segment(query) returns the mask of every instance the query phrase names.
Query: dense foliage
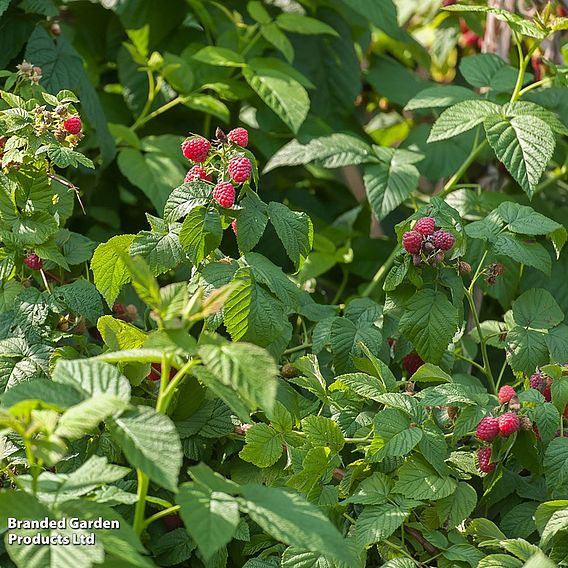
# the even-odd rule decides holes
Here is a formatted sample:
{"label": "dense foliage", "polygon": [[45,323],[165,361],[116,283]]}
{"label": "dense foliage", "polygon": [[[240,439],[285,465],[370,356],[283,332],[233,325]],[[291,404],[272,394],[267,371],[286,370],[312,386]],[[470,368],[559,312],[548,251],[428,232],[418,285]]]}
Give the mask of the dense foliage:
{"label": "dense foliage", "polygon": [[[24,568],[195,566],[207,568],[508,567],[549,568],[568,564],[568,296],[566,292],[568,88],[563,43],[568,21],[560,5],[519,7],[519,14],[495,7],[434,1],[316,0],[249,2],[118,0],[108,2],[0,0],[0,282],[0,566]],[[511,41],[487,53],[490,25]],[[25,521],[53,520],[34,529]]]}

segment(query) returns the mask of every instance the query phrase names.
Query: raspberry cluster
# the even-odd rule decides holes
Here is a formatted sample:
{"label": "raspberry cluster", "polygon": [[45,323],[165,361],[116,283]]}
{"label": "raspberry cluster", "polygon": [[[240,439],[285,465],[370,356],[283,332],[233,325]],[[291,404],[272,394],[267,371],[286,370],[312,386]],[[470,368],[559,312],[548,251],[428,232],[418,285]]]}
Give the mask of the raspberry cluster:
{"label": "raspberry cluster", "polygon": [[415,266],[420,265],[423,261],[434,266],[443,262],[445,252],[453,248],[455,241],[454,235],[444,230],[437,229],[436,220],[432,217],[423,217],[417,221],[412,230],[408,231],[403,234],[402,243],[405,250],[412,255]]}
{"label": "raspberry cluster", "polygon": [[[198,181],[205,182],[210,182],[214,184],[212,195],[214,200],[222,207],[226,209],[232,208],[236,199],[236,189],[234,184],[242,184],[248,182],[252,177],[253,165],[248,157],[242,153],[242,149],[248,145],[248,133],[246,129],[238,127],[226,134],[218,127],[216,131],[216,139],[211,141],[201,136],[190,136],[183,141],[181,148],[185,157],[194,164],[187,173],[184,179],[184,184]],[[233,220],[232,227],[236,235],[236,224]]]}

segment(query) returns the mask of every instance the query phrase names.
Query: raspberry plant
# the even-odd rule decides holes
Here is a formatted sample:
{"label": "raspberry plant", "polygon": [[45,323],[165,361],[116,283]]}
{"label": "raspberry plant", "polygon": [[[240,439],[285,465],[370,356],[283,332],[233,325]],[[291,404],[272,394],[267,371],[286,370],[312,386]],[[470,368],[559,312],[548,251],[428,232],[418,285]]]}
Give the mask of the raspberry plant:
{"label": "raspberry plant", "polygon": [[[568,306],[565,293],[566,69],[546,52],[568,26],[560,7],[550,5],[521,15],[493,7],[445,2],[441,12],[418,6],[412,17],[389,1],[343,0],[339,2],[249,3],[174,2],[168,12],[151,2],[104,7],[70,2],[60,14],[108,22],[108,55],[86,26],[74,41],[51,9],[22,2],[0,7],[0,26],[18,31],[25,21],[34,26],[23,61],[6,73],[1,105],[0,294],[0,528],[5,534],[0,563],[10,566],[142,566],[358,568],[537,566],[545,568],[566,565],[568,478]],[[93,547],[59,543],[71,529],[9,530],[6,518],[118,520],[120,529],[95,528]],[[477,52],[491,37],[483,28],[484,16],[510,27],[513,49],[502,56]],[[15,32],[3,51],[8,59],[21,34]],[[31,544],[9,540],[15,534],[37,537]]]}

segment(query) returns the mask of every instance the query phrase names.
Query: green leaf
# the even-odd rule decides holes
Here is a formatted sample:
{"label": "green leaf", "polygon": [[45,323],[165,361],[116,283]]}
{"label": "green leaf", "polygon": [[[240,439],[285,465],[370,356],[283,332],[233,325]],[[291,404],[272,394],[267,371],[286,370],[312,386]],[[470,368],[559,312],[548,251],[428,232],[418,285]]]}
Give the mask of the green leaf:
{"label": "green leaf", "polygon": [[80,279],[72,283],[58,287],[53,290],[53,296],[67,306],[72,313],[84,317],[87,322],[94,323],[103,315],[103,305],[99,293],[94,285],[86,280]]}
{"label": "green leaf", "polygon": [[507,346],[506,351],[507,359],[513,370],[521,371],[529,375],[533,373],[535,368],[543,365],[549,362],[548,348],[546,342],[546,334],[542,332],[531,330],[520,326],[516,326],[507,333]]}
{"label": "green leaf", "polygon": [[553,297],[548,291],[541,288],[532,288],[517,298],[513,303],[513,316],[516,323],[521,326],[536,329],[549,329],[564,321],[564,314]]}
{"label": "green leaf", "polygon": [[365,507],[357,519],[355,526],[355,537],[360,546],[366,546],[381,542],[389,537],[399,528],[409,515],[411,511],[409,507],[404,508],[392,503],[387,503],[380,505],[374,505]]}
{"label": "green leaf", "polygon": [[275,202],[270,202],[268,209],[269,216],[278,236],[282,243],[290,259],[299,267],[310,252],[313,242],[313,226],[309,217],[306,213],[293,211],[281,203]]}
{"label": "green leaf", "polygon": [[471,101],[463,101],[445,110],[435,122],[428,138],[428,143],[451,138],[467,131],[482,123],[488,116],[500,114],[500,107],[494,103],[483,100],[475,100]]}
{"label": "green leaf", "polygon": [[176,492],[179,472],[182,462],[183,453],[180,440],[175,426],[169,417],[158,413],[152,408],[145,406],[139,406],[116,418],[111,428],[111,433],[121,447],[126,457],[133,467],[140,468],[152,481],[170,491]]}
{"label": "green leaf", "polygon": [[308,416],[302,420],[302,429],[306,436],[308,442],[314,446],[319,446],[328,447],[335,452],[340,452],[345,444],[343,435],[337,423],[330,419],[322,416]]}
{"label": "green leaf", "polygon": [[105,421],[112,416],[119,414],[128,406],[127,402],[119,398],[109,394],[97,394],[97,396],[92,398],[87,399],[65,411],[59,420],[55,433],[56,435],[71,441],[79,439],[94,430],[101,422]]}
{"label": "green leaf", "polygon": [[186,215],[194,208],[198,206],[205,206],[213,202],[212,193],[213,187],[208,183],[195,181],[183,184],[172,191],[167,200],[164,207],[164,221],[173,223]]}
{"label": "green leaf", "polygon": [[[293,547],[288,547],[282,555],[281,564],[281,568],[333,568],[333,566],[328,560],[316,553],[312,552],[306,552]],[[254,568],[251,565],[249,568]]]}
{"label": "green leaf", "polygon": [[528,538],[537,528],[534,519],[535,512],[538,506],[537,502],[524,502],[510,509],[502,518],[500,527],[509,538]]}
{"label": "green leaf", "polygon": [[437,500],[447,497],[455,492],[457,485],[455,480],[447,476],[443,477],[439,475],[433,467],[421,456],[413,456],[406,461],[398,471],[398,480],[395,484],[393,491],[400,493],[407,498],[414,499],[422,499]]}
{"label": "green leaf", "polygon": [[452,378],[438,366],[428,363],[424,363],[412,376],[412,382],[452,382]]}
{"label": "green leaf", "polygon": [[75,360],[67,360],[59,359],[53,372],[52,381],[72,386],[85,398],[95,397],[99,395],[108,394],[116,397],[126,402],[130,401],[130,382],[119,372],[117,368],[107,363],[87,359]]}
{"label": "green leaf", "polygon": [[500,57],[493,53],[485,53],[464,57],[461,61],[459,67],[460,72],[469,84],[475,87],[490,87],[495,77],[506,65],[505,61]]}
{"label": "green leaf", "polygon": [[349,566],[357,565],[355,558],[344,538],[321,511],[298,495],[284,490],[280,488],[257,485],[243,485],[241,490],[247,512],[253,521],[257,523],[264,531],[278,540],[300,549],[317,553],[323,556],[344,562]]}
{"label": "green leaf", "polygon": [[469,517],[477,505],[477,494],[474,488],[464,482],[459,482],[457,487],[455,493],[448,497],[439,500],[436,504],[436,510],[441,522],[450,530],[455,528]]}
{"label": "green leaf", "polygon": [[238,203],[243,209],[240,213],[237,222],[237,241],[240,252],[250,252],[258,243],[264,232],[269,219],[268,210],[268,206],[260,199],[256,193],[251,191],[246,193],[245,197]]}
{"label": "green leaf", "polygon": [[568,135],[568,128],[561,121],[556,113],[532,102],[524,101],[518,101],[504,105],[503,112],[506,116],[522,116],[527,115],[536,117],[544,121],[555,132],[562,135]]}
{"label": "green leaf", "polygon": [[477,568],[522,568],[523,564],[521,561],[511,556],[504,554],[492,554],[481,559],[477,565]]}
{"label": "green leaf", "polygon": [[173,224],[163,230],[157,231],[142,231],[138,233],[130,245],[129,252],[131,256],[141,256],[149,266],[153,274],[156,276],[174,268],[183,261],[184,257],[179,236],[180,228],[179,224]]}
{"label": "green leaf", "polygon": [[[550,489],[564,487],[568,480],[568,439],[564,437],[559,437],[551,440],[544,457],[544,466],[546,474],[546,478],[547,484]],[[548,405],[555,410],[557,419],[556,423],[558,426],[559,420],[559,414],[553,406]]]}
{"label": "green leaf", "polygon": [[227,544],[233,537],[240,520],[238,503],[233,497],[221,492],[207,490],[201,486],[194,483],[186,483],[181,485],[175,501],[181,506],[180,513],[188,532],[195,541],[202,555],[207,559],[211,558],[216,552]]}
{"label": "green leaf", "polygon": [[[407,103],[404,110],[412,110],[449,107],[459,102],[476,99],[480,96],[474,91],[464,87],[452,85],[446,86],[438,86],[426,88],[421,91]],[[468,58],[463,58],[462,62],[466,60]]]}
{"label": "green leaf", "polygon": [[527,242],[508,233],[502,233],[496,239],[492,246],[496,254],[509,258],[515,261],[535,268],[549,275],[551,270],[551,259],[549,254],[543,246],[535,242]]}
{"label": "green leaf", "polygon": [[371,22],[389,36],[400,41],[408,43],[408,37],[398,23],[396,4],[391,0],[382,0],[379,2],[372,0],[344,0],[342,1],[366,20]]}
{"label": "green leaf", "polygon": [[415,155],[407,151],[398,149],[381,149],[381,158],[385,161],[377,165],[366,166],[364,170],[364,181],[368,199],[375,213],[380,220],[393,211],[408,198],[417,187],[419,176],[418,169],[412,164],[415,160]]}
{"label": "green leaf", "polygon": [[[3,408],[12,408],[12,414],[19,413],[28,407],[51,408],[55,410],[62,411],[80,402],[81,398],[76,390],[66,385],[61,385],[48,380],[48,379],[39,378],[32,381],[25,381],[17,384],[5,391],[1,398]],[[18,410],[12,407],[19,405]],[[21,404],[26,401],[26,405]]]}
{"label": "green leaf", "polygon": [[203,206],[199,206],[191,210],[185,219],[180,230],[179,239],[182,247],[187,254],[190,260],[194,266],[198,266],[206,257],[220,245],[223,233],[220,215],[216,209],[209,209]]}
{"label": "green leaf", "polygon": [[270,109],[291,129],[293,133],[297,133],[308,113],[310,106],[310,100],[304,87],[295,79],[279,70],[258,64],[249,64],[243,71],[243,75],[248,83]]}
{"label": "green leaf", "polygon": [[351,503],[365,505],[380,505],[386,502],[389,494],[392,489],[393,483],[391,479],[385,474],[378,472],[373,472],[370,476],[362,481],[352,495],[345,500],[344,503]]}
{"label": "green leaf", "polygon": [[370,399],[378,401],[380,396],[386,392],[383,384],[374,376],[363,373],[351,373],[338,376],[335,381],[330,387],[330,390],[334,390],[344,385],[360,396]]}
{"label": "green leaf", "polygon": [[283,12],[277,16],[276,20],[275,20],[279,27],[286,31],[306,35],[316,35],[327,34],[335,36],[339,35],[332,27],[317,19],[294,12]]}
{"label": "green leaf", "polygon": [[89,492],[100,485],[113,483],[121,479],[131,471],[127,468],[108,463],[107,458],[92,455],[74,471],[69,474],[59,488],[59,492],[71,493],[81,495]]}
{"label": "green leaf", "polygon": [[246,442],[244,447],[239,453],[240,458],[259,467],[264,468],[269,467],[275,464],[281,456],[283,452],[283,443],[282,436],[271,427],[263,423],[257,423],[246,431]]}
{"label": "green leaf", "polygon": [[282,32],[276,23],[271,22],[261,25],[260,28],[261,33],[265,40],[275,47],[279,51],[283,54],[286,60],[290,63],[294,60],[294,48],[287,36]]}
{"label": "green leaf", "polygon": [[488,116],[484,121],[484,126],[488,140],[496,155],[530,198],[534,191],[553,154],[556,143],[554,134],[546,122],[534,116],[521,115],[510,118],[506,118],[502,116]]}
{"label": "green leaf", "polygon": [[[537,406],[532,413],[532,417],[538,427],[541,440],[544,444],[548,444],[556,435],[558,429],[560,418],[560,414],[553,404],[546,402]],[[545,467],[547,471],[547,477],[552,479],[552,476],[556,475],[556,471],[553,471],[546,466],[547,459],[545,455]],[[547,456],[552,454],[547,451]],[[561,476],[562,472],[558,472]]]}
{"label": "green leaf", "polygon": [[562,227],[562,225],[535,211],[531,207],[523,206],[511,201],[507,201],[500,204],[497,210],[500,216],[507,225],[507,229],[512,232],[527,235],[545,235],[556,231]]}
{"label": "green leaf", "polygon": [[93,273],[95,284],[109,306],[112,306],[124,285],[130,282],[130,274],[121,256],[127,252],[136,235],[119,235],[111,238],[107,243],[99,245],[95,251],[91,263],[91,269]]}
{"label": "green leaf", "polygon": [[241,268],[235,274],[233,281],[235,287],[225,302],[224,307],[224,323],[233,341],[239,341],[246,335],[250,327],[252,315],[251,313],[256,304],[257,288],[250,269],[246,268]]}
{"label": "green leaf", "polygon": [[198,61],[210,65],[226,67],[244,67],[246,64],[244,58],[238,53],[228,48],[213,46],[206,46],[193,55],[192,57]]}
{"label": "green leaf", "polygon": [[404,336],[412,343],[423,360],[438,364],[457,330],[458,320],[457,311],[443,293],[428,289],[424,289],[415,293],[408,302],[404,313],[400,320],[399,327]]}

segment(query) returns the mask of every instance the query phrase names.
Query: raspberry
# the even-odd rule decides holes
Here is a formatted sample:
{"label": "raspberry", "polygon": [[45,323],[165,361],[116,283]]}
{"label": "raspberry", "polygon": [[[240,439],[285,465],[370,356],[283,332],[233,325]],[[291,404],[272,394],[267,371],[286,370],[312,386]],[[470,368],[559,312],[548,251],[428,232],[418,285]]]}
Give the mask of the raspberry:
{"label": "raspberry", "polygon": [[206,171],[202,166],[198,165],[194,165],[187,173],[184,179],[185,183],[202,180],[211,181],[212,177],[208,175]]}
{"label": "raspberry", "polygon": [[434,218],[430,217],[425,217],[418,220],[415,225],[413,230],[418,232],[426,236],[432,235],[434,233],[435,229],[436,222]]}
{"label": "raspberry", "polygon": [[563,413],[564,418],[568,419],[568,405],[566,405],[564,410]]}
{"label": "raspberry", "polygon": [[194,162],[201,163],[205,161],[211,148],[210,142],[204,138],[200,137],[195,137],[191,138],[187,138],[181,145],[182,151],[186,158]]}
{"label": "raspberry", "polygon": [[516,392],[510,385],[506,385],[501,387],[498,394],[499,403],[502,405],[510,401],[514,397],[516,396]]}
{"label": "raspberry", "polygon": [[232,229],[235,235],[237,235],[237,219],[234,219],[231,224]]}
{"label": "raspberry", "polygon": [[422,244],[423,239],[423,235],[416,231],[411,231],[404,233],[402,241],[404,249],[408,252],[412,254],[416,254],[420,252]]}
{"label": "raspberry", "polygon": [[217,184],[213,190],[213,197],[218,204],[225,208],[229,208],[233,206],[235,199],[235,189],[233,185],[229,182],[222,182]]}
{"label": "raspberry", "polygon": [[38,255],[34,254],[30,254],[25,257],[23,262],[26,266],[32,270],[41,270],[43,267],[43,262]]}
{"label": "raspberry", "polygon": [[184,526],[183,522],[181,518],[177,513],[173,515],[169,515],[162,518],[162,521],[167,530],[170,531],[180,528]]}
{"label": "raspberry", "polygon": [[[153,381],[157,381],[161,379],[161,364],[157,363],[152,363],[150,372],[147,376],[147,378]],[[170,369],[169,378],[172,379],[177,373],[176,369]]]}
{"label": "raspberry", "polygon": [[411,353],[402,359],[402,366],[409,376],[413,375],[424,363],[424,362],[419,355],[415,353]]}
{"label": "raspberry", "polygon": [[432,237],[434,245],[439,249],[445,251],[450,250],[454,246],[455,242],[455,237],[450,233],[441,230],[434,232]]}
{"label": "raspberry", "polygon": [[533,430],[533,426],[532,422],[528,416],[522,416],[519,418],[520,422],[520,429],[527,431]]}
{"label": "raspberry", "polygon": [[238,145],[245,148],[248,144],[248,133],[246,129],[241,127],[239,127],[232,130],[228,133],[227,138]]}
{"label": "raspberry", "polygon": [[228,172],[232,180],[238,183],[244,182],[248,180],[251,176],[252,170],[252,165],[249,159],[243,156],[238,156],[233,158],[229,161],[228,168]]}
{"label": "raspberry", "polygon": [[511,412],[506,412],[499,417],[498,420],[500,435],[504,437],[508,437],[514,433],[519,429],[520,423],[519,417],[515,414]]}
{"label": "raspberry", "polygon": [[481,448],[477,451],[477,458],[480,471],[484,473],[489,473],[495,470],[496,464],[490,462],[491,458],[491,448],[487,447]]}
{"label": "raspberry", "polygon": [[544,390],[546,384],[546,380],[545,375],[538,371],[529,378],[530,387],[540,391]]}
{"label": "raspberry", "polygon": [[499,427],[499,423],[497,419],[493,417],[487,416],[482,419],[479,423],[477,427],[476,434],[477,438],[484,441],[491,441],[499,435],[500,431]]}
{"label": "raspberry", "polygon": [[64,121],[63,126],[65,130],[71,134],[77,134],[81,131],[82,127],[82,123],[80,118],[77,114]]}
{"label": "raspberry", "polygon": [[545,401],[550,402],[551,400],[551,390],[550,386],[546,386],[542,392],[543,395],[545,399]]}

